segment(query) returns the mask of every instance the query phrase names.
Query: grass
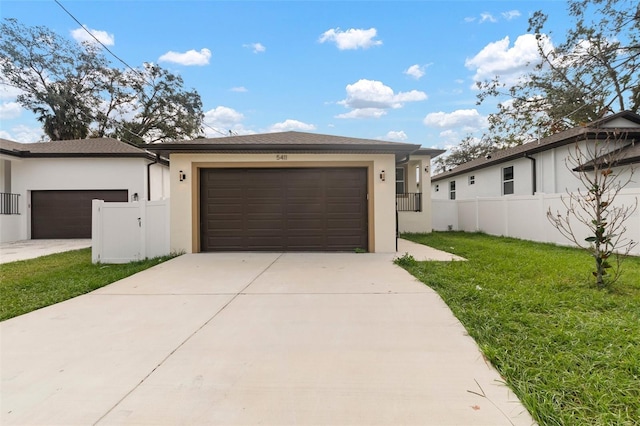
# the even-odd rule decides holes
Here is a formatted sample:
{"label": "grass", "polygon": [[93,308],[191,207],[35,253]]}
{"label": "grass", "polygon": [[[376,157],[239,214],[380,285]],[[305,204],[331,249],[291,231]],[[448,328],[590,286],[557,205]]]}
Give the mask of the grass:
{"label": "grass", "polygon": [[622,276],[610,290],[597,290],[592,274],[592,261],[586,252],[571,248],[478,234],[447,232],[423,235],[407,234],[404,238],[465,257],[468,262],[418,262],[405,256],[397,262],[420,280],[438,292],[540,425],[640,425],[640,257],[627,258],[623,264]]}
{"label": "grass", "polygon": [[54,254],[34,259],[13,262],[0,265],[0,321],[4,320],[81,295],[156,265],[175,256],[168,256],[123,264],[91,264],[91,248],[67,252]]}

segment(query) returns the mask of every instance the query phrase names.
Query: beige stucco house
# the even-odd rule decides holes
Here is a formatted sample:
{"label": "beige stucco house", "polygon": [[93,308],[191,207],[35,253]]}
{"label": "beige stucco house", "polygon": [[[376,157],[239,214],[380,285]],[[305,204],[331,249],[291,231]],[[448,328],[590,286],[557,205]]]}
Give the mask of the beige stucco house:
{"label": "beige stucco house", "polygon": [[[365,250],[371,252],[396,252],[396,231],[430,232],[431,228],[430,198],[415,195],[430,187],[429,167],[431,158],[444,152],[440,150],[422,149],[419,145],[297,132],[282,132],[147,145],[146,149],[170,160],[170,231],[171,249],[178,252],[233,251],[340,251]],[[411,199],[406,212],[396,212],[397,200]]]}

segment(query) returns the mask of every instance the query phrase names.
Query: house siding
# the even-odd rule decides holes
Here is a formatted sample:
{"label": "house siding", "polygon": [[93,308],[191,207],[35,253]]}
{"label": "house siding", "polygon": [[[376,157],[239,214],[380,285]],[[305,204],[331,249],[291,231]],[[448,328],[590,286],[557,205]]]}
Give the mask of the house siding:
{"label": "house siding", "polygon": [[[139,158],[11,158],[11,192],[20,195],[19,203],[20,215],[12,217],[5,215],[0,216],[2,231],[2,242],[30,239],[31,235],[30,225],[31,221],[30,199],[31,191],[48,190],[78,190],[119,189],[128,190],[129,196],[137,192],[140,199],[145,199],[147,192],[146,178],[148,160]],[[155,192],[152,184],[152,194],[154,200],[168,197],[168,186],[156,187]],[[160,165],[151,166],[152,173],[168,174],[168,167]]]}
{"label": "house siding", "polygon": [[[514,195],[533,195],[533,161],[524,157],[477,170],[436,181],[432,181],[431,188],[432,199],[443,200],[449,199],[449,181],[456,180],[456,199],[460,200],[477,198],[505,196],[502,192],[502,168],[514,166]],[[535,159],[536,177],[536,193],[545,193],[550,194],[572,192],[584,187],[573,171],[569,169],[565,163],[565,159],[575,148],[574,143],[531,155]],[[640,188],[640,179],[635,179],[626,187],[631,188]],[[619,176],[624,180],[628,179],[630,172],[629,168],[625,168],[624,172]],[[468,185],[469,176],[475,176],[475,185]],[[588,143],[583,141],[579,143],[580,149],[585,149]],[[439,184],[439,191],[434,190]]]}

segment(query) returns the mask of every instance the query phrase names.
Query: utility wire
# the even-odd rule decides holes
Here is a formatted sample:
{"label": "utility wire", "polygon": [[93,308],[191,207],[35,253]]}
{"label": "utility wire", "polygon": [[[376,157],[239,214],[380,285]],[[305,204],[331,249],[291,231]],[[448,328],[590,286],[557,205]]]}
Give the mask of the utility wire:
{"label": "utility wire", "polygon": [[[147,77],[138,70],[129,65],[129,64],[117,55],[110,49],[90,31],[66,8],[61,4],[59,0],[54,0],[77,24],[99,44],[110,54],[120,62],[126,67],[138,75],[145,80],[148,84],[153,85],[153,82],[147,80]],[[235,134],[230,130],[228,135],[221,131],[208,124],[203,120],[202,124],[217,133],[223,136],[231,136]],[[143,139],[141,135],[136,134],[128,129],[125,129],[134,135],[139,137],[139,138]]]}

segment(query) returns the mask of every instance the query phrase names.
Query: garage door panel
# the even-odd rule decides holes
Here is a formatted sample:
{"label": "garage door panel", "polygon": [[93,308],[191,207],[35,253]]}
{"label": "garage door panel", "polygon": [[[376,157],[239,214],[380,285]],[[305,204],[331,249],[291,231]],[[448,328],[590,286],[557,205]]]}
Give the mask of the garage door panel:
{"label": "garage door panel", "polygon": [[367,218],[367,168],[317,168],[303,169],[292,168],[286,169],[201,169],[200,213],[202,218],[201,233],[201,251],[248,250],[293,251],[309,250],[318,251],[352,250],[356,248],[367,248],[368,233]]}
{"label": "garage door panel", "polygon": [[109,202],[128,202],[128,190],[45,190],[45,191],[31,191],[31,239],[58,239],[81,238],[91,238],[92,214],[92,199],[99,199]]}

